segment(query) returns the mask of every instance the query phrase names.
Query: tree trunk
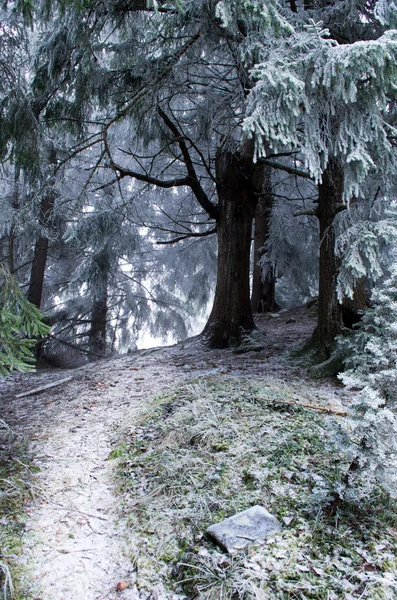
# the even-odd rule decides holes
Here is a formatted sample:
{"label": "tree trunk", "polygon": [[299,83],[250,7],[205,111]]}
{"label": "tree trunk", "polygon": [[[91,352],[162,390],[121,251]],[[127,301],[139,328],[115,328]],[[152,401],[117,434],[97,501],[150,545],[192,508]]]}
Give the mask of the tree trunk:
{"label": "tree trunk", "polygon": [[[42,302],[45,272],[47,260],[49,241],[47,236],[40,235],[36,241],[30,276],[30,280],[27,295],[27,299],[38,308],[40,309]],[[44,192],[40,207],[39,222],[42,228],[47,228],[49,227],[56,197],[56,193],[54,189],[55,181],[53,176],[50,182]],[[50,167],[57,165],[57,159],[55,147],[51,145],[48,149],[48,163]]]}
{"label": "tree trunk", "polygon": [[270,264],[268,270],[265,274],[258,263],[265,253],[265,245],[268,239],[270,231],[270,219],[273,201],[273,197],[271,183],[271,169],[267,166],[264,171],[263,196],[260,198],[256,208],[254,224],[254,259],[252,288],[251,305],[252,311],[258,313],[271,312],[278,309],[275,299],[275,285],[276,279],[273,267]]}
{"label": "tree trunk", "polygon": [[218,262],[217,281],[213,308],[203,333],[206,343],[213,348],[223,348],[238,344],[243,332],[253,330],[255,326],[252,314],[250,299],[250,251],[253,219],[263,180],[263,167],[255,167],[252,161],[252,146],[250,142],[245,142],[239,152],[219,148],[216,158],[216,171],[219,213],[217,228],[218,240]]}
{"label": "tree trunk", "polygon": [[344,327],[351,329],[356,324],[361,321],[362,313],[368,309],[370,305],[370,292],[367,288],[367,282],[365,278],[362,278],[356,282],[353,294],[353,298],[344,297],[342,304],[342,315]]}
{"label": "tree trunk", "polygon": [[[27,299],[38,308],[40,309],[42,301],[44,282],[44,278],[47,260],[49,242],[48,237],[40,236],[36,241],[30,276],[30,280],[27,295]],[[42,200],[40,208],[40,223],[42,227],[47,227],[49,223],[54,205],[55,195],[50,189],[45,195]]]}
{"label": "tree trunk", "polygon": [[342,331],[343,324],[342,319],[342,305],[337,301],[336,288],[337,277],[340,265],[340,260],[335,254],[335,239],[334,220],[342,204],[344,184],[343,170],[339,163],[331,160],[323,174],[321,183],[318,188],[319,192],[317,214],[319,220],[320,232],[319,284],[318,309],[318,322],[317,327],[311,340],[320,348],[321,359],[327,359],[331,354],[335,344],[335,339]]}
{"label": "tree trunk", "polygon": [[94,299],[91,316],[91,324],[89,334],[89,351],[92,352],[92,359],[94,360],[100,356],[105,356],[107,347],[106,341],[107,325],[107,315],[108,311],[107,300],[107,287],[105,287],[101,296]]}

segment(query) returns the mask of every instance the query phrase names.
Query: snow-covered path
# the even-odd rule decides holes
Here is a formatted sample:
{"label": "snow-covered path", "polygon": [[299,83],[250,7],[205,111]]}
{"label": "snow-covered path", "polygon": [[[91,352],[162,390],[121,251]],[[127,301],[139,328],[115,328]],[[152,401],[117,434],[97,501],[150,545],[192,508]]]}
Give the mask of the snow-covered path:
{"label": "snow-covered path", "polygon": [[[125,581],[131,585],[122,593],[125,599],[140,598],[134,587],[133,563],[124,548],[124,531],[122,523],[118,523],[117,502],[112,489],[112,461],[107,459],[115,441],[116,432],[141,416],[150,398],[162,389],[171,387],[175,381],[182,379],[180,370],[169,361],[172,350],[168,348],[146,356],[139,352],[135,357],[103,362],[74,372],[74,379],[70,382],[37,395],[11,401],[1,413],[15,428],[29,437],[35,463],[40,469],[35,481],[35,500],[28,509],[28,519],[21,561],[26,565],[26,586],[22,593],[25,599],[60,600],[98,600],[103,597],[111,600],[120,596],[116,590],[117,584]],[[63,373],[21,377],[21,390],[62,378],[70,373]]]}

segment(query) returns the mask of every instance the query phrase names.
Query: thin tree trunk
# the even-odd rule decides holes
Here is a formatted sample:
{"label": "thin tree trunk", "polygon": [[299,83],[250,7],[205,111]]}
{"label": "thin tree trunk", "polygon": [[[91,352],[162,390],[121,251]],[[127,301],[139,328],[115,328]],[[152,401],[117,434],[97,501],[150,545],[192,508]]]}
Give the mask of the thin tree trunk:
{"label": "thin tree trunk", "polygon": [[252,311],[258,313],[271,312],[278,309],[275,299],[275,285],[276,279],[273,267],[269,266],[268,272],[264,274],[259,262],[261,258],[265,255],[265,245],[268,239],[270,232],[270,219],[273,202],[273,196],[271,184],[271,171],[270,167],[266,167],[264,173],[263,194],[258,203],[256,209],[254,223],[254,259],[251,303]]}
{"label": "thin tree trunk", "polygon": [[[47,261],[49,241],[47,236],[40,236],[36,241],[30,276],[29,286],[27,294],[27,299],[38,308],[41,307],[43,292],[45,272]],[[52,191],[48,191],[43,198],[40,207],[40,223],[42,227],[48,227],[54,205],[55,195]]]}
{"label": "thin tree trunk", "polygon": [[[40,235],[36,241],[31,269],[29,286],[27,294],[28,300],[38,308],[41,308],[44,284],[44,278],[47,261],[49,241],[47,235]],[[56,193],[54,189],[55,182],[54,177],[44,192],[40,207],[39,222],[42,228],[47,229],[50,223],[56,197]],[[52,145],[49,149],[48,160],[49,166],[57,164],[56,150]]]}
{"label": "thin tree trunk", "polygon": [[253,330],[255,326],[252,314],[250,298],[250,251],[253,219],[263,180],[263,168],[256,168],[252,161],[252,146],[248,142],[237,152],[224,149],[218,149],[216,160],[216,172],[219,209],[219,217],[217,226],[218,242],[218,261],[217,282],[214,303],[211,314],[203,333],[204,338],[210,347],[223,348],[238,344],[243,332]]}
{"label": "thin tree trunk", "polygon": [[94,299],[91,316],[91,325],[89,333],[89,351],[93,353],[93,359],[97,355],[105,356],[107,347],[106,339],[108,307],[107,302],[107,287],[105,287],[101,296]]}
{"label": "thin tree trunk", "polygon": [[337,277],[340,265],[340,260],[335,254],[335,237],[334,220],[342,204],[344,184],[343,170],[339,163],[331,160],[323,174],[322,181],[318,188],[319,192],[317,214],[319,220],[320,230],[319,286],[318,307],[318,322],[317,327],[311,340],[321,349],[321,358],[328,359],[335,345],[335,339],[342,331],[343,324],[342,319],[342,307],[337,298],[336,291]]}

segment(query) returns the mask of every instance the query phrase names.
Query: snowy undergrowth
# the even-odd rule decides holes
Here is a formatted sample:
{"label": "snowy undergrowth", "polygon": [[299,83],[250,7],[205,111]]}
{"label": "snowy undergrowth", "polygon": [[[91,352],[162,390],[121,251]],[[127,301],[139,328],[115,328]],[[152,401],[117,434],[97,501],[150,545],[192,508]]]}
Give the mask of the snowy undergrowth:
{"label": "snowy undergrowth", "polygon": [[[161,590],[164,598],[192,598],[212,600],[337,599],[393,599],[397,593],[397,506],[378,491],[359,505],[343,504],[336,517],[326,517],[318,500],[326,489],[339,480],[347,465],[328,443],[329,417],[319,412],[282,403],[300,401],[296,388],[273,380],[250,380],[215,376],[186,384],[157,398],[145,421],[133,427],[111,457],[118,459],[118,478],[123,509],[135,538],[139,532],[140,544],[131,547],[131,557],[136,566],[138,584],[144,597],[149,597],[152,589]],[[248,549],[232,556],[221,553],[203,534],[207,526],[254,504],[262,504],[284,524],[283,531],[267,540],[266,544]]]}
{"label": "snowy undergrowth", "polygon": [[27,440],[10,429],[4,421],[0,419],[0,600],[6,600],[14,597],[13,582],[15,557],[21,549],[25,518],[24,509],[25,504],[32,496],[32,467],[28,453]]}

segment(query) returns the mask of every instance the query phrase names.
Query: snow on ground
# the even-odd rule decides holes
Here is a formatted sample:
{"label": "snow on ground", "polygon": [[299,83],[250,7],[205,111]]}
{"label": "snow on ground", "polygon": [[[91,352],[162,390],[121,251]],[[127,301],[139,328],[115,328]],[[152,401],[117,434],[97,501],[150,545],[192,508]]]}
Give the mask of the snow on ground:
{"label": "snow on ground", "polygon": [[[298,384],[302,374],[287,365],[285,351],[297,346],[311,333],[313,322],[307,311],[302,309],[292,315],[264,316],[259,319],[259,326],[265,331],[263,351],[237,354],[230,350],[208,351],[195,339],[171,347],[141,351],[115,359],[92,364],[73,371],[43,371],[37,374],[16,375],[0,383],[0,415],[16,430],[29,437],[35,464],[40,468],[35,481],[35,500],[27,509],[28,517],[22,555],[19,560],[26,568],[20,596],[29,600],[96,600],[121,598],[115,586],[126,580],[134,582],[133,566],[124,551],[125,524],[118,520],[117,501],[112,485],[112,461],[107,460],[121,430],[139,422],[153,397],[162,391],[189,379],[219,373],[249,377],[269,377]],[[319,386],[307,380],[307,385],[315,389],[318,402],[339,407],[344,392],[329,385]],[[73,375],[72,381],[33,396],[15,400],[15,394],[68,376]],[[138,590],[133,586],[123,591],[122,596],[127,600],[140,598]]]}

